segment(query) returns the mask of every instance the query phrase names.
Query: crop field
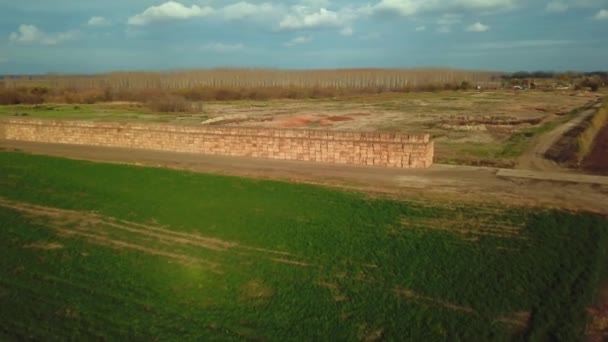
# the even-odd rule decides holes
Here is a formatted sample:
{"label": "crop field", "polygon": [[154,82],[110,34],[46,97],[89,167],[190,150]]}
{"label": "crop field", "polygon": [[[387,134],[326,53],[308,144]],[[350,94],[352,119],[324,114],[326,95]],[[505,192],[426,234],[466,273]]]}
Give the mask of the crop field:
{"label": "crop field", "polygon": [[309,185],[246,179],[133,166],[93,163],[4,151],[0,153],[0,339],[9,340],[260,340],[488,340],[577,340],[584,334],[590,318],[586,312],[606,279],[608,219],[590,214],[435,202],[405,202]]}
{"label": "crop field", "polygon": [[246,126],[283,128],[346,130],[397,131],[407,133],[431,133],[436,143],[436,161],[442,163],[513,167],[517,159],[537,136],[566,121],[579,109],[598,100],[603,93],[543,91],[505,91],[414,93],[395,93],[328,99],[249,101],[211,101],[198,104],[199,110],[189,113],[162,113],[149,110],[144,104],[135,102],[116,102],[93,104],[49,104],[0,106],[0,116],[46,117],[50,118],[162,122],[174,124]]}

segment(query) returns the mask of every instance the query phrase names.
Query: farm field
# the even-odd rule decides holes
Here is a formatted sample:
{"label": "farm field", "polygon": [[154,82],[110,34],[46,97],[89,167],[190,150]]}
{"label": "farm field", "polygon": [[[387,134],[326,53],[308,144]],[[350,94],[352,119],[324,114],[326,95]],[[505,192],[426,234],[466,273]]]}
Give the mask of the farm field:
{"label": "farm field", "polygon": [[479,92],[395,93],[330,99],[244,101],[211,101],[200,104],[202,110],[191,113],[160,113],[149,110],[144,104],[123,102],[73,105],[53,104],[0,106],[0,116],[25,116],[50,118],[161,122],[175,124],[245,126],[312,129],[394,131],[409,133],[431,133],[436,142],[436,161],[440,163],[512,167],[516,165],[517,159],[539,135],[568,120],[582,107],[598,101],[603,93],[564,91],[487,91]]}
{"label": "farm field", "polygon": [[164,169],[96,163],[0,151],[0,336],[4,339],[66,340],[116,339],[155,340],[300,340],[322,339],[345,340],[509,340],[521,338],[536,340],[577,340],[597,325],[587,310],[606,281],[608,218],[589,214],[463,203],[398,201],[315,186],[174,171]]}

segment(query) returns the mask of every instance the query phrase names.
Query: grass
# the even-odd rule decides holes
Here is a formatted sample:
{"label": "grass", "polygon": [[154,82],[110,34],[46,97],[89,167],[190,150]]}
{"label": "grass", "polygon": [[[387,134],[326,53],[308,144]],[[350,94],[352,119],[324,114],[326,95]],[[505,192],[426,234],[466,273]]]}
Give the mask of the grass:
{"label": "grass", "polygon": [[592,151],[596,138],[601,131],[608,123],[608,100],[606,100],[603,105],[587,124],[586,122],[583,132],[577,138],[577,161],[579,165]]}
{"label": "grass", "polygon": [[141,105],[85,104],[71,105],[63,104],[42,104],[38,105],[12,105],[0,106],[0,119],[3,117],[9,118],[14,117],[28,117],[58,119],[85,120],[116,121],[159,122],[173,122],[171,123],[192,121],[199,123],[208,118],[203,114],[198,115],[152,112]]}
{"label": "grass", "polygon": [[475,164],[485,166],[505,167],[509,168],[514,166],[517,158],[521,156],[531,145],[538,137],[551,131],[569,120],[581,110],[577,109],[563,116],[558,120],[547,122],[540,125],[519,130],[510,135],[508,139],[501,143],[452,143],[447,147],[452,151],[448,154],[458,156],[457,158],[448,157],[444,158],[438,158],[436,162],[448,164]]}
{"label": "grass", "polygon": [[102,164],[0,151],[0,336],[10,339],[62,340],[305,340],[441,340],[577,339],[585,328],[585,308],[590,302],[605,272],[608,220],[598,216],[550,211],[533,212],[525,209],[400,202],[312,186],[119,165]]}
{"label": "grass", "polygon": [[534,139],[541,135],[549,132],[572,118],[572,115],[567,115],[557,120],[542,124],[538,126],[525,129],[516,132],[507,140],[502,149],[496,156],[500,158],[515,158],[520,156],[527,150]]}

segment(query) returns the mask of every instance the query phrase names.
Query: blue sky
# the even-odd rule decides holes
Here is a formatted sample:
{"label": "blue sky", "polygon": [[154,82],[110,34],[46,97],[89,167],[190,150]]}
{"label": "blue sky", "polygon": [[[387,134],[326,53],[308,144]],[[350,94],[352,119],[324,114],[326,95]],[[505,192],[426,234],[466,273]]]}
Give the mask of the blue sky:
{"label": "blue sky", "polygon": [[53,72],[90,73],[120,70],[162,70],[221,67],[265,67],[294,69],[372,67],[444,67],[508,71],[527,70],[576,70],[587,71],[608,69],[608,0],[372,0],[354,1],[332,0],[293,0],[277,2],[270,0],[174,0],[96,0],[0,0],[0,74],[29,74]]}

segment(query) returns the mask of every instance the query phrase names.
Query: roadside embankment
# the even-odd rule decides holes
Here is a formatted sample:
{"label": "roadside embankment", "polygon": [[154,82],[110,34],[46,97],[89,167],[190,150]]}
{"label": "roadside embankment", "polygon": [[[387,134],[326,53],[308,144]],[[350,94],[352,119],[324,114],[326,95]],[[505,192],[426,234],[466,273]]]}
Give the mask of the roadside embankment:
{"label": "roadside embankment", "polygon": [[601,146],[602,136],[608,134],[603,132],[608,124],[608,99],[606,99],[601,107],[596,112],[568,131],[545,153],[545,157],[569,168],[580,168],[586,164],[593,154],[593,159],[597,159],[598,153],[605,154],[606,148],[596,152],[596,146]]}

